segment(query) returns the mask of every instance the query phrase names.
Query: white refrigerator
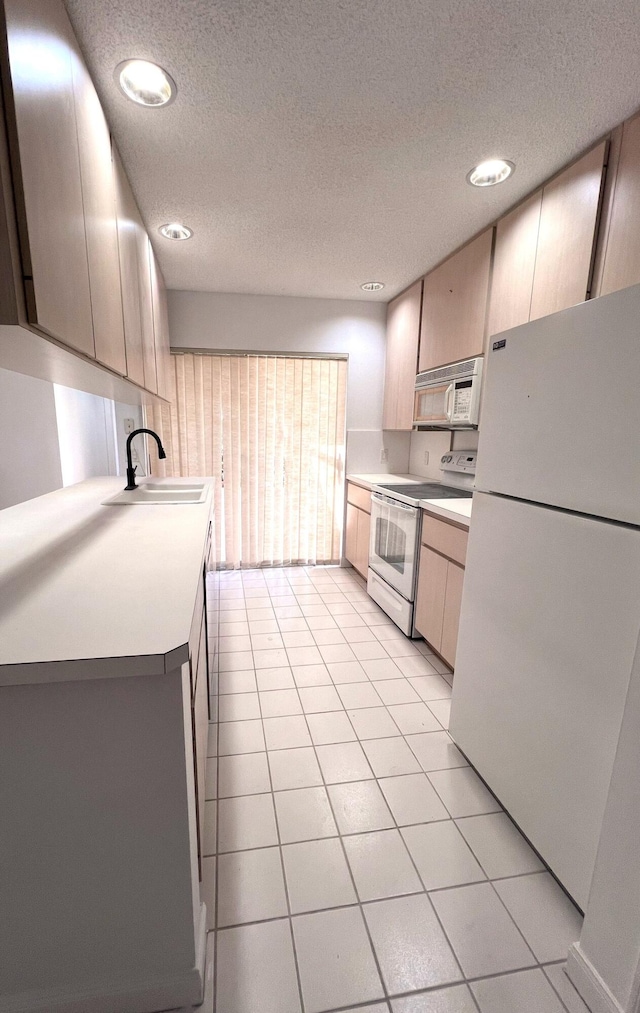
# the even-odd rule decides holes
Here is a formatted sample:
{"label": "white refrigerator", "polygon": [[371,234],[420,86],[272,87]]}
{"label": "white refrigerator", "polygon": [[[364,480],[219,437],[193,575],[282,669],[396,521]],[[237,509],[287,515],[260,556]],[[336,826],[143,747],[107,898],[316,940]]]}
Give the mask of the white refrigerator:
{"label": "white refrigerator", "polygon": [[628,684],[640,626],[640,285],[493,336],[489,346],[476,478],[453,691],[450,731],[455,741],[578,905],[586,907]]}

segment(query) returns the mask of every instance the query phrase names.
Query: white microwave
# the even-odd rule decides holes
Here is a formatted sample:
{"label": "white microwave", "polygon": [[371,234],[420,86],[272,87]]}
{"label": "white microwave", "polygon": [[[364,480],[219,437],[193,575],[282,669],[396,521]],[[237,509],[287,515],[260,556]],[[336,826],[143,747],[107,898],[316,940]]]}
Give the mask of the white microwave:
{"label": "white microwave", "polygon": [[450,429],[461,428],[476,428],[478,424],[483,364],[483,357],[478,357],[443,367],[421,372],[416,377],[413,420],[414,427]]}

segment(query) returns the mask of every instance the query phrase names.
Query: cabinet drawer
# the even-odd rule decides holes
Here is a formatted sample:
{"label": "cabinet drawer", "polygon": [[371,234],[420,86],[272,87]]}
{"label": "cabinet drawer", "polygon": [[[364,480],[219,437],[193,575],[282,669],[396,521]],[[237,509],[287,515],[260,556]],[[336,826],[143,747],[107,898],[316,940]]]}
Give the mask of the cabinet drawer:
{"label": "cabinet drawer", "polygon": [[347,501],[370,514],[371,512],[371,492],[352,483],[347,483]]}
{"label": "cabinet drawer", "polygon": [[429,546],[448,558],[452,559],[463,566],[465,566],[468,536],[468,531],[445,522],[423,512],[421,541],[423,545]]}

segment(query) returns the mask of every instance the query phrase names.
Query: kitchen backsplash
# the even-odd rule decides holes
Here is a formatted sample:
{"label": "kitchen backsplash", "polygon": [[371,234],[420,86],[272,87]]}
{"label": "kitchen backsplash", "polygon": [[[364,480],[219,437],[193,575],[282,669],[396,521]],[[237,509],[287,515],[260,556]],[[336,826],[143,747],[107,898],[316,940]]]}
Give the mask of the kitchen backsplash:
{"label": "kitchen backsplash", "polygon": [[[407,432],[400,432],[376,430],[362,430],[348,429],[347,434],[347,450],[346,473],[363,474],[371,473],[378,474],[406,474],[409,470],[409,451],[411,434]],[[382,452],[386,452],[387,460],[381,461]]]}

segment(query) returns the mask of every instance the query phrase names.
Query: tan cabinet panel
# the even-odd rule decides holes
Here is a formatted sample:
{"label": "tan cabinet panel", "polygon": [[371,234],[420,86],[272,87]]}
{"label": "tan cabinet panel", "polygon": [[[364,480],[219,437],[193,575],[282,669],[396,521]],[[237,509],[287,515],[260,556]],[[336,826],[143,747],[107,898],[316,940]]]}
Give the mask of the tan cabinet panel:
{"label": "tan cabinet panel", "polygon": [[414,624],[418,631],[437,651],[441,650],[448,563],[446,559],[423,545],[421,548]]}
{"label": "tan cabinet panel", "polygon": [[488,334],[492,335],[529,321],[543,191],[539,191],[499,221],[496,228],[496,237],[489,309]]}
{"label": "tan cabinet panel", "polygon": [[168,378],[170,347],[168,324],[167,301],[165,283],[154,253],[150,244],[149,253],[155,346],[157,378],[157,393],[166,399],[168,391]]}
{"label": "tan cabinet panel", "polygon": [[96,92],[79,50],[72,54],[73,75],[88,258],[91,301],[96,359],[120,373],[126,375],[126,361],[118,247],[115,188],[113,171],[110,132]]}
{"label": "tan cabinet panel", "polygon": [[358,514],[357,540],[356,559],[356,568],[366,580],[368,569],[370,532],[370,515],[364,511],[360,510]]}
{"label": "tan cabinet panel", "polygon": [[355,567],[357,563],[357,542],[358,516],[359,512],[358,508],[348,502],[346,512],[346,520],[345,537],[344,554],[346,559]]}
{"label": "tan cabinet panel", "polygon": [[603,173],[606,144],[603,142],[543,188],[543,192],[530,318],[536,319],[580,303],[586,299],[589,282]]}
{"label": "tan cabinet panel", "polygon": [[76,43],[63,5],[46,0],[7,0],[4,4],[11,87],[11,95],[7,94],[7,112],[13,144],[11,150],[27,301],[27,310],[30,321],[55,338],[91,356],[94,352],[88,263],[73,85],[71,55]]}
{"label": "tan cabinet panel", "polygon": [[620,153],[611,209],[608,239],[604,257],[603,276],[600,295],[604,295],[632,285],[640,283],[640,115],[624,123]]}
{"label": "tan cabinet panel", "polygon": [[153,305],[150,258],[152,253],[149,240],[138,210],[136,222],[136,230],[138,246],[140,301],[144,381],[145,388],[153,392],[157,392],[156,346],[155,342]]}
{"label": "tan cabinet panel", "polygon": [[464,569],[450,561],[447,566],[447,573],[441,646],[440,652],[445,661],[453,668],[455,663],[464,576]]}
{"label": "tan cabinet panel", "polygon": [[490,275],[493,227],[481,234],[425,277],[423,300],[419,363],[420,371],[483,354]]}
{"label": "tan cabinet panel", "polygon": [[453,524],[441,520],[423,511],[421,542],[431,547],[443,555],[456,561],[461,565],[465,565],[468,539],[468,530],[458,527]]}
{"label": "tan cabinet panel", "polygon": [[347,498],[348,502],[369,513],[371,512],[371,491],[359,486],[354,483],[347,482]]}
{"label": "tan cabinet panel", "polygon": [[387,314],[385,379],[383,413],[383,430],[412,430],[415,379],[417,368],[421,316],[422,284],[422,279],[389,303]]}
{"label": "tan cabinet panel", "polygon": [[138,209],[118,152],[114,145],[113,150],[113,161],[116,196],[118,238],[126,355],[127,376],[139,385],[144,387],[144,372],[142,338],[141,305],[139,280],[140,268],[139,264]]}

